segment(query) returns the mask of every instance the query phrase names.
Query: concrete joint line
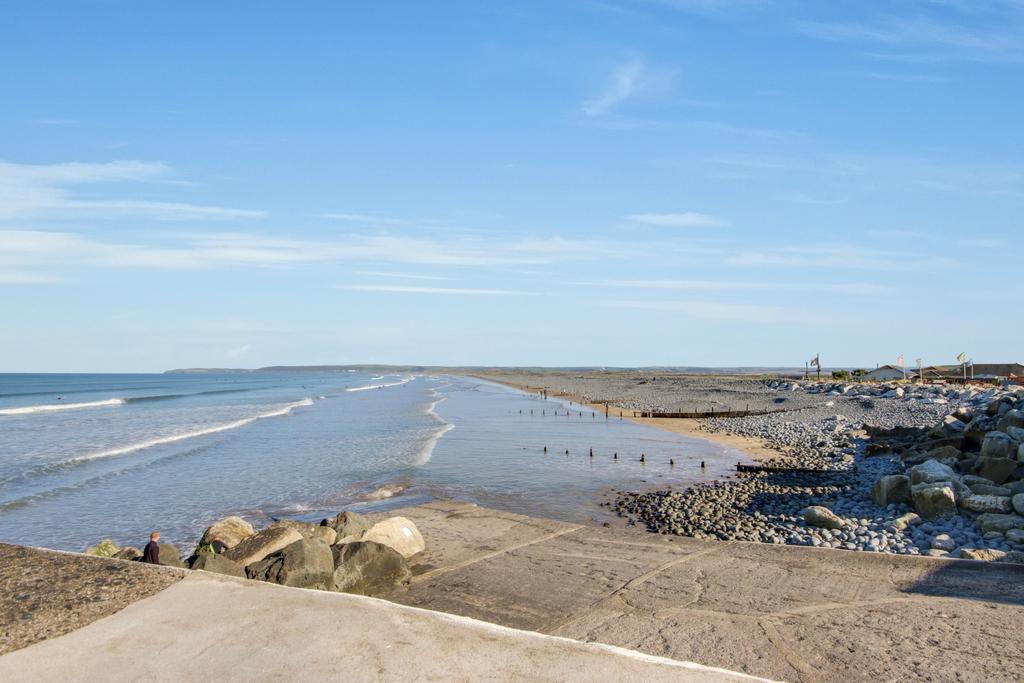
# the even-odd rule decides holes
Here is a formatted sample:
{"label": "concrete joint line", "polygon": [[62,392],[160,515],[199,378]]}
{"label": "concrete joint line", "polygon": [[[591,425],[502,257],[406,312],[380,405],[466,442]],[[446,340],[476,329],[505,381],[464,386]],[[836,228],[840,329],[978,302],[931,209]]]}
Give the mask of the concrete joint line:
{"label": "concrete joint line", "polygon": [[529,546],[544,542],[581,529],[582,525],[572,527],[553,532],[532,540],[501,549],[446,567],[440,567],[415,577],[413,581],[418,584],[430,578],[452,572]]}

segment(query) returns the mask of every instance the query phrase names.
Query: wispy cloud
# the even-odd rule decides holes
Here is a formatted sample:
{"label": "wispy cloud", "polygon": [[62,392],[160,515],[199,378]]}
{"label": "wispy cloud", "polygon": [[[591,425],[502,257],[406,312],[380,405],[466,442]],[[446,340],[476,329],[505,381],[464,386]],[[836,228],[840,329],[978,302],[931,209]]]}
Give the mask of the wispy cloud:
{"label": "wispy cloud", "polygon": [[408,220],[389,217],[357,213],[322,213],[319,217],[345,222],[354,223],[362,225],[379,225],[400,226],[409,224]]}
{"label": "wispy cloud", "polygon": [[597,96],[584,102],[581,106],[583,113],[591,117],[601,116],[617,105],[633,95],[638,89],[645,75],[646,68],[643,60],[637,56],[633,56],[613,69],[611,74],[601,93]]}
{"label": "wispy cloud", "polygon": [[662,227],[689,228],[712,227],[719,227],[728,225],[727,221],[710,215],[696,212],[690,211],[678,213],[654,213],[634,214],[627,217],[631,221],[647,225]]}
{"label": "wispy cloud", "polygon": [[356,271],[356,274],[360,275],[378,277],[385,277],[399,279],[408,279],[419,280],[440,281],[451,280],[451,277],[400,272],[378,271]]}
{"label": "wispy cloud", "polygon": [[245,355],[249,352],[251,348],[251,344],[244,344],[226,352],[226,357],[231,358],[237,358],[241,357]]}
{"label": "wispy cloud", "polygon": [[42,277],[61,277],[65,272],[91,268],[138,268],[191,269],[225,267],[288,267],[303,264],[341,262],[472,267],[532,266],[600,259],[629,258],[639,248],[628,243],[558,238],[495,239],[493,235],[461,235],[436,238],[396,235],[354,235],[333,241],[319,241],[243,233],[203,233],[167,235],[146,243],[102,240],[71,232],[9,230],[0,232],[0,268],[25,275],[36,274]]}
{"label": "wispy cloud", "polygon": [[179,182],[167,176],[170,168],[160,162],[114,161],[103,163],[66,163],[37,165],[0,162],[0,220],[22,219],[33,217],[54,218],[79,217],[84,214],[91,218],[104,217],[139,216],[161,220],[201,220],[252,219],[266,216],[264,211],[200,205],[190,203],[132,199],[84,199],[74,196],[69,188],[82,185],[125,182],[166,184]]}
{"label": "wispy cloud", "polygon": [[601,302],[609,307],[668,312],[685,314],[692,317],[711,320],[756,323],[769,323],[794,322],[806,318],[802,313],[789,307],[771,306],[725,302],[699,301],[634,301],[625,300]]}
{"label": "wispy cloud", "polygon": [[867,296],[885,293],[889,288],[878,284],[857,282],[851,283],[822,283],[818,282],[790,283],[771,281],[686,280],[666,279],[659,280],[648,279],[644,280],[614,280],[572,283],[587,286],[595,286],[615,288],[634,288],[658,290],[721,291],[790,291],[794,292],[815,291],[861,296]]}
{"label": "wispy cloud", "polygon": [[781,266],[791,267],[886,271],[893,272],[914,272],[933,271],[952,266],[955,262],[946,257],[920,256],[909,250],[904,253],[894,249],[886,250],[867,249],[853,245],[825,245],[821,246],[791,246],[772,248],[743,250],[727,258],[726,262],[731,265],[748,267]]}
{"label": "wispy cloud", "polygon": [[1024,63],[1024,43],[1020,40],[1021,6],[1007,4],[1008,12],[996,21],[981,23],[966,23],[958,19],[917,13],[913,16],[882,16],[867,22],[800,21],[797,25],[798,30],[808,36],[822,40],[879,46],[892,51],[876,55],[922,63],[952,61],[971,61],[993,63]]}
{"label": "wispy cloud", "polygon": [[368,285],[339,285],[338,289],[353,291],[414,294],[488,296],[533,296],[537,293],[517,290],[474,288],[456,288],[412,286]]}

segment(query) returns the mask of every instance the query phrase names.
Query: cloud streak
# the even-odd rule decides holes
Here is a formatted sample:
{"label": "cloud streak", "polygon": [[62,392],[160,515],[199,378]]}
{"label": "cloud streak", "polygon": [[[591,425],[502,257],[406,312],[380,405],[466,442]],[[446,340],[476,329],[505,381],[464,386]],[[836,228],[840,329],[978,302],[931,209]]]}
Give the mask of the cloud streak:
{"label": "cloud streak", "polygon": [[163,162],[115,161],[103,163],[18,164],[0,161],[0,220],[39,218],[58,219],[72,217],[106,218],[139,217],[161,220],[216,220],[257,219],[266,216],[265,211],[164,201],[131,199],[83,199],[74,195],[70,189],[82,185],[121,183],[178,183],[167,177],[170,170]]}
{"label": "cloud streak", "polygon": [[412,294],[474,296],[533,296],[537,293],[517,290],[476,288],[460,288],[413,286],[369,285],[338,285],[338,289],[351,291],[389,293]]}
{"label": "cloud streak", "polygon": [[645,74],[645,66],[643,60],[637,57],[633,57],[614,68],[602,92],[597,96],[582,103],[581,109],[585,115],[592,117],[597,117],[604,114],[633,95],[639,87]]}
{"label": "cloud streak", "polygon": [[689,211],[678,213],[654,213],[634,214],[627,217],[630,221],[647,225],[661,227],[687,228],[718,227],[729,225],[727,221],[710,215],[696,212]]}

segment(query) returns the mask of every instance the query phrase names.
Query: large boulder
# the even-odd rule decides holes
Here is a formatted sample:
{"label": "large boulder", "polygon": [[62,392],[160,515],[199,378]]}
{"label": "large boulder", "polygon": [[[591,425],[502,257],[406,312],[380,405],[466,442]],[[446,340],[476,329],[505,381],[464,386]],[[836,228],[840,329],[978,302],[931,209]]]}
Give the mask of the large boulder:
{"label": "large boulder", "polygon": [[921,517],[917,513],[911,512],[907,512],[893,520],[892,525],[896,530],[901,531],[913,525],[921,524],[923,521]]}
{"label": "large boulder", "polygon": [[838,529],[844,527],[844,520],[826,507],[817,505],[805,508],[802,512],[802,516],[805,522],[810,526],[828,529]]}
{"label": "large boulder", "polygon": [[961,434],[965,432],[967,428],[967,424],[960,420],[954,415],[949,415],[945,417],[941,426],[941,430],[945,433],[954,434]]}
{"label": "large boulder", "polygon": [[966,559],[991,562],[1000,560],[1006,557],[1007,553],[1001,550],[985,548],[978,549],[974,548],[961,548],[960,555],[961,559]]}
{"label": "large boulder", "polygon": [[911,491],[915,509],[922,518],[930,520],[957,515],[956,496],[952,487],[948,482],[930,483],[913,484]]}
{"label": "large boulder", "polygon": [[996,419],[992,417],[984,415],[977,415],[970,422],[964,435],[967,441],[975,446],[981,446],[986,435],[996,429],[997,423]]}
{"label": "large boulder", "polygon": [[187,568],[187,565],[181,560],[179,550],[175,545],[168,543],[159,543],[159,565],[168,566],[179,568]]}
{"label": "large boulder", "polygon": [[302,539],[302,534],[286,526],[271,526],[244,540],[224,553],[224,557],[241,565],[246,566],[263,559],[272,553],[274,553],[295,542]]}
{"label": "large boulder", "polygon": [[334,560],[330,546],[318,539],[305,539],[300,536],[298,540],[259,561],[246,566],[245,571],[249,578],[275,583],[286,586],[324,590],[333,589]]}
{"label": "large boulder", "polygon": [[1010,489],[1006,487],[988,484],[980,484],[976,483],[969,486],[970,490],[976,495],[989,495],[1011,497],[1012,493]]}
{"label": "large boulder", "polygon": [[334,587],[336,591],[366,595],[377,595],[385,593],[397,586],[409,583],[412,573],[405,558],[396,550],[388,546],[371,541],[356,541],[332,547],[335,564],[335,570],[333,576]]}
{"label": "large boulder", "polygon": [[890,504],[912,503],[909,478],[904,475],[887,475],[875,481],[872,491],[872,497],[875,504],[884,507]]}
{"label": "large boulder", "polygon": [[1016,460],[1009,458],[999,458],[984,456],[978,458],[974,466],[974,473],[989,480],[996,484],[1000,484],[1006,481],[1014,472],[1017,468],[1019,464]]}
{"label": "large boulder", "polygon": [[976,518],[975,523],[982,533],[987,533],[993,531],[1004,533],[1012,529],[1024,529],[1024,516],[1012,514],[985,513],[980,515]]}
{"label": "large boulder", "polygon": [[379,543],[393,548],[406,558],[421,552],[425,549],[425,543],[422,536],[413,522],[403,517],[392,517],[376,524],[367,531],[361,540]]}
{"label": "large boulder", "polygon": [[210,543],[215,535],[228,548],[234,547],[247,538],[254,535],[255,531],[252,525],[240,517],[236,516],[230,516],[216,522],[206,529],[198,544],[197,549]]}
{"label": "large boulder", "polygon": [[963,498],[960,502],[961,508],[974,512],[983,513],[991,512],[1000,513],[1008,513],[1012,511],[1011,500],[1008,496],[984,495],[973,495]]}
{"label": "large boulder", "polygon": [[218,554],[214,553],[205,552],[203,553],[198,553],[192,563],[190,568],[194,570],[199,570],[243,578],[246,576],[243,566]]}
{"label": "large boulder", "polygon": [[1012,497],[1012,501],[1011,504],[1014,511],[1021,515],[1024,515],[1024,493],[1018,493]]}
{"label": "large boulder", "polygon": [[1006,412],[997,422],[997,429],[1003,432],[1008,432],[1010,427],[1024,428],[1024,411],[1013,409]]}
{"label": "large boulder", "polygon": [[1005,540],[1012,545],[1024,545],[1024,529],[1009,529],[1005,534]]}
{"label": "large boulder", "polygon": [[128,546],[122,548],[112,555],[111,557],[115,559],[119,559],[131,561],[138,561],[143,555],[142,551],[137,548]]}
{"label": "large boulder", "polygon": [[332,528],[335,532],[338,540],[350,537],[357,540],[362,538],[363,536],[373,525],[366,517],[350,511],[343,511],[331,519],[326,519],[321,522],[321,526]]}
{"label": "large boulder", "polygon": [[951,445],[944,445],[933,449],[928,452],[928,457],[944,464],[950,464],[959,460],[963,457],[961,450]]}
{"label": "large boulder", "polygon": [[908,472],[911,485],[925,483],[951,482],[960,479],[955,471],[949,466],[934,460],[928,460],[913,467]]}
{"label": "large boulder", "polygon": [[112,539],[105,539],[101,541],[85,550],[85,554],[100,557],[111,557],[121,549]]}
{"label": "large boulder", "polygon": [[1014,458],[1016,454],[1017,445],[1008,435],[1000,431],[993,431],[986,434],[981,446],[980,453],[980,457],[1001,458]]}

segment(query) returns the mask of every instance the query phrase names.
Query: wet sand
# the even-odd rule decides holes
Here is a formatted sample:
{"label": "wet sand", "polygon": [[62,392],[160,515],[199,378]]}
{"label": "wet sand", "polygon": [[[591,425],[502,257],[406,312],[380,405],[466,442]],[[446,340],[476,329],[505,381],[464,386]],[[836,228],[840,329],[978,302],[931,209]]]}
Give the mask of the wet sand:
{"label": "wet sand", "polygon": [[[634,417],[634,411],[620,406],[613,402],[608,402],[609,416],[615,418],[620,416],[635,423],[653,427],[688,437],[703,439],[727,447],[741,450],[752,460],[760,462],[778,457],[780,453],[768,446],[764,440],[753,437],[706,431],[701,424],[701,420],[685,418],[658,418]],[[509,376],[501,374],[478,373],[470,376],[508,386],[530,393],[538,393],[543,390],[542,386],[523,383]],[[605,414],[606,404],[587,402],[584,397],[574,393],[558,391],[548,393],[549,397],[566,399],[585,407],[600,414]],[[543,375],[538,375],[539,380]]]}

